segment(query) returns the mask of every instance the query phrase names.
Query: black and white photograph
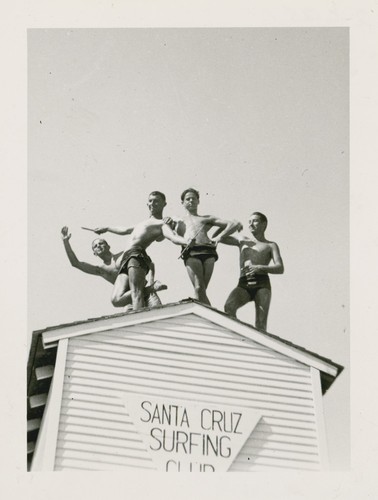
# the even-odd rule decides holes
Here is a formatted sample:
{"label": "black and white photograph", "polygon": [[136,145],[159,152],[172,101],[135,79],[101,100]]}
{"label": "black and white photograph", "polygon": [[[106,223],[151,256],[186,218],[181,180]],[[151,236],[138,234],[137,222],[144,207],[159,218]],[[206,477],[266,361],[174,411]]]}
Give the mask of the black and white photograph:
{"label": "black and white photograph", "polygon": [[5,9],[2,25],[3,81],[3,194],[1,198],[4,223],[3,268],[3,358],[2,466],[4,495],[43,500],[53,498],[228,498],[373,498],[376,489],[374,468],[376,445],[374,302],[374,187],[376,183],[371,152],[375,151],[377,1],[287,3],[211,2],[117,2],[105,0],[49,5],[39,0],[33,5],[20,1]]}
{"label": "black and white photograph", "polygon": [[141,28],[133,29],[33,29],[28,32],[29,323],[31,332],[28,383],[30,470],[121,470],[131,468],[179,472],[318,470],[339,470],[349,466],[349,392],[348,373],[349,345],[348,250],[349,204],[348,65],[349,33],[347,28]]}

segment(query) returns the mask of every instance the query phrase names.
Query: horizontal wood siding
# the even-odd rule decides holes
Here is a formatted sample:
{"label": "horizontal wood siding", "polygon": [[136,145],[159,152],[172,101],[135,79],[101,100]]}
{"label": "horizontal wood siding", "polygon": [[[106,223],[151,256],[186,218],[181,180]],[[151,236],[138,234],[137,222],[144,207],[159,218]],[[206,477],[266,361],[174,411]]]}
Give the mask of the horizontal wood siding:
{"label": "horizontal wood siding", "polygon": [[309,367],[197,316],[189,315],[90,334],[69,339],[55,466],[57,470],[72,469],[95,470],[115,470],[127,467],[133,468],[154,469],[154,465],[132,421],[126,412],[119,394],[126,392],[160,397],[169,397],[199,403],[230,405],[254,409],[262,412],[263,416],[229,469],[239,471],[286,469],[319,470],[319,455],[312,383]]}

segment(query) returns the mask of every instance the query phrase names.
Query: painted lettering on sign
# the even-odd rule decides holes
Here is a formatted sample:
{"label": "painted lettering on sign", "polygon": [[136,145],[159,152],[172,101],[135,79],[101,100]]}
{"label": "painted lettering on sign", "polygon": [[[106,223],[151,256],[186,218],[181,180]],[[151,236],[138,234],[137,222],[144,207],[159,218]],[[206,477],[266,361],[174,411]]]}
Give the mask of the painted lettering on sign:
{"label": "painted lettering on sign", "polygon": [[160,470],[182,472],[192,472],[223,471],[227,470],[262,415],[248,408],[221,407],[207,404],[200,404],[187,401],[170,400],[165,401],[133,395],[125,395],[123,399],[127,410],[140,432],[150,454]]}
{"label": "painted lettering on sign", "polygon": [[189,428],[189,424],[187,412],[185,408],[182,410],[180,406],[174,405],[156,404],[152,411],[153,402],[148,401],[144,401],[141,403],[141,407],[146,414],[145,419],[141,417],[142,422],[156,422],[160,424],[178,425],[181,426],[185,425]]}

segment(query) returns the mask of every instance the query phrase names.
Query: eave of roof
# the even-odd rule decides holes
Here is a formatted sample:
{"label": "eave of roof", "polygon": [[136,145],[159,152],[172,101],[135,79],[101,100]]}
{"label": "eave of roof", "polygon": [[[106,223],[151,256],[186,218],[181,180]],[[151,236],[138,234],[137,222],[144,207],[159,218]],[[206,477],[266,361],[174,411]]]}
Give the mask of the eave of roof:
{"label": "eave of roof", "polygon": [[232,318],[227,314],[212,307],[204,304],[192,298],[188,298],[177,302],[167,304],[152,308],[145,308],[141,311],[133,311],[126,313],[120,313],[67,323],[50,327],[34,332],[33,337],[50,332],[61,329],[83,325],[89,325],[95,327],[96,322],[120,318],[135,319],[142,313],[170,308],[186,304],[196,304],[222,317],[227,318],[227,322],[231,320],[237,325],[250,329],[269,339],[269,338],[307,355],[312,356],[334,368],[336,374],[334,377],[322,372],[322,381],[323,393],[326,391],[337,377],[343,370],[343,366],[336,363],[331,360],[305,348],[291,342],[271,333],[259,330],[251,325],[236,318]]}

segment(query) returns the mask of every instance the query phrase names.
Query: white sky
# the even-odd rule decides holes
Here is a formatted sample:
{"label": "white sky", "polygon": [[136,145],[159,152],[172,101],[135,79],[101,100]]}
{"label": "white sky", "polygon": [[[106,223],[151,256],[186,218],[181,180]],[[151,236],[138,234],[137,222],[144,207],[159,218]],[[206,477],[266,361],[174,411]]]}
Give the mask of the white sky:
{"label": "white sky", "polygon": [[[0,165],[2,174],[2,194],[0,198],[3,236],[0,253],[2,258],[2,341],[0,369],[2,384],[3,406],[0,421],[2,491],[15,498],[43,500],[53,498],[81,498],[84,489],[88,498],[107,498],[110,486],[113,499],[123,498],[131,491],[134,499],[156,498],[209,499],[250,498],[252,491],[265,500],[292,499],[374,498],[377,492],[376,469],[377,446],[376,363],[377,342],[376,327],[376,288],[378,268],[375,264],[378,235],[374,220],[377,209],[376,200],[378,145],[376,134],[378,126],[378,74],[376,61],[378,57],[378,0],[290,0],[286,2],[279,0],[192,0],[188,2],[184,0],[91,0],[68,0],[52,2],[45,0],[4,2],[0,22],[0,49],[2,68]],[[351,36],[350,54],[351,156],[350,199],[351,221],[351,362],[352,468],[341,473],[283,474],[227,475],[207,478],[153,475],[146,480],[145,473],[59,474],[34,474],[25,472],[25,359],[27,355],[27,330],[53,323],[54,313],[41,305],[27,326],[26,314],[32,303],[26,291],[28,241],[26,237],[27,203],[27,138],[26,110],[27,106],[27,32],[28,28],[105,27],[121,27],[127,26],[204,26],[349,27]],[[342,443],[347,437],[344,426],[346,379],[340,377],[324,399],[327,412],[332,406],[331,439]],[[274,278],[274,296],[269,327],[278,334],[274,318],[289,292],[286,286],[280,291],[289,275],[288,261],[291,257],[283,246],[276,214],[268,213],[270,220],[268,235],[277,241],[285,252],[286,275]],[[335,327],[318,351],[322,354],[333,352],[331,358],[343,364],[345,342],[338,343]],[[308,322],[306,330],[291,330],[287,337],[307,333],[305,347],[320,337],[313,332],[313,322]],[[95,290],[95,296],[102,292],[101,306],[105,305],[108,295],[105,282]],[[48,263],[48,255],[41,244],[38,259],[41,268]],[[49,227],[39,224],[37,234],[42,238]],[[57,267],[48,275],[48,282],[57,281]],[[285,314],[280,325],[298,320]],[[60,227],[45,239],[51,241],[58,237]],[[67,203],[60,223],[75,223],[65,216]],[[77,252],[87,249],[88,241],[83,239]],[[82,278],[75,283],[71,269],[71,293]],[[75,241],[79,236],[79,223],[73,230]],[[209,203],[203,203],[203,210],[214,211]],[[325,310],[315,317],[318,325]],[[63,249],[56,244],[56,256]],[[170,203],[177,197],[174,190]]]}
{"label": "white sky", "polygon": [[[248,214],[257,210],[266,214],[269,220],[266,236],[279,244],[286,269],[284,275],[271,276],[273,296],[267,330],[347,367],[324,398],[332,464],[336,468],[348,467],[349,439],[349,141],[348,29],[344,28],[196,29],[92,29],[30,30],[28,36],[28,162],[29,332],[49,326],[119,312],[110,305],[111,286],[101,279],[72,269],[66,257],[60,235],[61,226],[67,225],[72,233],[71,244],[79,259],[96,263],[90,247],[93,235],[79,226],[132,225],[148,216],[146,201],[149,192],[156,189],[167,194],[166,216],[183,214],[179,194],[190,185],[201,191],[200,212],[241,220],[247,229]],[[165,304],[193,296],[183,263],[177,259],[180,249],[167,241],[151,245],[149,252],[156,265],[158,278],[170,287],[159,295]],[[238,250],[222,245],[208,293],[213,306],[221,310],[238,277]],[[127,247],[128,237],[104,235],[114,252]],[[240,310],[238,317],[246,322],[255,322],[252,304]]]}

